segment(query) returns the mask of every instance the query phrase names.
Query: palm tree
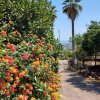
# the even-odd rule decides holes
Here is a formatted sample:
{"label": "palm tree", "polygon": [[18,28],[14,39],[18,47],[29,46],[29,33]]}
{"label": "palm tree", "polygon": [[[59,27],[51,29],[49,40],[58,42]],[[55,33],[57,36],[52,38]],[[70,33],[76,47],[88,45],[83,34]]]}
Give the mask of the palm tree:
{"label": "palm tree", "polygon": [[82,6],[77,3],[81,1],[82,0],[65,0],[63,3],[64,7],[63,8],[63,13],[67,14],[68,18],[71,19],[72,23],[72,48],[73,52],[75,48],[74,39],[74,22],[76,18],[79,14],[80,11],[82,11]]}

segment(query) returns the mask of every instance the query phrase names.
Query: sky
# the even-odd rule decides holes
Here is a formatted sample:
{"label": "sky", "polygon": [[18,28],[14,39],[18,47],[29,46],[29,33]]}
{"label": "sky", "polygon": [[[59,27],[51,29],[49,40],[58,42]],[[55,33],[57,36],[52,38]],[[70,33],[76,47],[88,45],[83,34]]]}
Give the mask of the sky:
{"label": "sky", "polygon": [[[82,5],[83,8],[82,12],[80,12],[79,16],[76,18],[75,23],[75,34],[79,34],[77,33],[84,34],[82,33],[86,32],[87,27],[90,23],[91,20],[100,21],[100,0],[80,0],[82,1],[78,4]],[[57,13],[57,17],[54,24],[54,34],[56,38],[59,38],[59,32],[60,34],[60,41],[62,41],[67,42],[71,36],[71,21],[67,16],[66,14],[63,14],[62,7],[63,9],[63,5],[62,4],[64,0],[51,0],[53,5],[56,6]]]}

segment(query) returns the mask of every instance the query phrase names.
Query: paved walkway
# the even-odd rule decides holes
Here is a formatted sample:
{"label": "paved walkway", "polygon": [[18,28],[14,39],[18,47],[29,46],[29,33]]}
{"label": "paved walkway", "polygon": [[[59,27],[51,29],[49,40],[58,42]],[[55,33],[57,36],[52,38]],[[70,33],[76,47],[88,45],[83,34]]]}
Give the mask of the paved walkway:
{"label": "paved walkway", "polygon": [[65,71],[64,68],[64,61],[61,61],[61,66],[59,71],[61,72],[62,78],[61,83],[62,87],[61,92],[61,100],[100,100],[100,84],[96,84],[90,83],[85,80],[84,79],[82,76],[78,76],[78,75],[74,73],[76,72]]}

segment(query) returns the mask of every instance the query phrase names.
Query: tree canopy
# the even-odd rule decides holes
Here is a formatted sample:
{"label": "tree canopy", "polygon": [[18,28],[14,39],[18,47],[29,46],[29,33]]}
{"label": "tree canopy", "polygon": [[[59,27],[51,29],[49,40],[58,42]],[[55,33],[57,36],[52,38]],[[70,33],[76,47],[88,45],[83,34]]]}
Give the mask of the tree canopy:
{"label": "tree canopy", "polygon": [[75,20],[75,19],[79,14],[80,11],[82,11],[82,6],[77,3],[81,1],[82,0],[65,0],[63,4],[64,5],[63,10],[63,12],[67,14],[67,15],[71,20]]}
{"label": "tree canopy", "polygon": [[87,31],[83,36],[82,47],[84,51],[86,51],[87,54],[94,54],[94,52],[96,52],[100,51],[100,22],[92,21],[91,22],[89,26],[88,25]]}
{"label": "tree canopy", "polygon": [[0,0],[0,25],[1,27],[4,22],[5,22],[5,23],[11,20],[14,22],[14,29],[16,29],[20,32],[24,31],[25,32],[28,34],[31,29],[34,32],[32,33],[36,33],[40,35],[42,34],[43,35],[47,35],[48,32],[52,32],[53,24],[55,17],[55,7],[50,4],[52,3],[47,1],[49,0]]}

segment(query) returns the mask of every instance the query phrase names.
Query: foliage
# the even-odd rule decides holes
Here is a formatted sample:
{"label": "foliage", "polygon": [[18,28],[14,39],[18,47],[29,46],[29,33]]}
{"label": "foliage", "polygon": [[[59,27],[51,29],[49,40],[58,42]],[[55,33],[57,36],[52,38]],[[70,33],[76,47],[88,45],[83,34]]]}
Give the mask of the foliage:
{"label": "foliage", "polygon": [[92,20],[90,24],[87,29],[87,30],[83,35],[77,34],[74,38],[75,43],[76,47],[76,49],[75,53],[76,57],[80,60],[84,59],[84,56],[89,55],[93,55],[99,52],[100,50],[100,22],[93,21]]}
{"label": "foliage", "polygon": [[47,35],[48,32],[52,32],[53,25],[55,13],[55,7],[53,6],[51,6],[51,2],[49,2],[46,0],[37,0],[39,1],[35,0],[0,0],[0,6],[1,4],[0,11],[0,15],[1,25],[5,22],[7,22],[8,23],[11,19],[14,23],[14,29],[12,30],[16,30],[15,29],[22,34],[22,32],[24,32],[28,34],[29,32],[30,31],[31,31],[36,34],[44,36]]}
{"label": "foliage", "polygon": [[83,35],[79,34],[76,34],[74,38],[75,44],[75,52],[74,53],[77,59],[80,60],[84,59],[85,52],[82,48]]}
{"label": "foliage", "polygon": [[63,49],[62,43],[61,45],[59,42],[60,41],[54,40],[52,45],[54,45],[54,50],[52,51],[52,55],[55,59],[55,63],[52,65],[52,69],[55,70],[53,71],[57,73],[58,71],[59,66],[58,68],[59,65],[59,62],[58,57],[61,57]]}
{"label": "foliage", "polygon": [[86,33],[83,35],[82,48],[87,54],[94,54],[96,52],[100,51],[100,23],[98,22],[92,21],[88,28]]}
{"label": "foliage", "polygon": [[59,83],[60,79],[60,76],[58,72],[58,67],[59,61],[58,57],[61,56],[62,49],[62,45],[56,40],[54,38],[52,30],[53,30],[53,25],[55,14],[55,10],[53,6],[51,6],[51,3],[46,0],[0,0],[0,6],[1,4],[0,11],[0,62],[0,99],[7,100],[11,100],[15,99],[20,100],[58,100],[59,96],[59,92],[58,92],[60,87]]}
{"label": "foliage", "polygon": [[[29,100],[33,98],[34,98],[33,100],[37,99],[40,100],[56,100],[53,98],[58,98],[59,96],[59,95],[58,91],[60,86],[59,87],[60,76],[56,73],[53,71],[52,67],[56,62],[55,56],[54,58],[53,56],[54,46],[49,43],[46,42],[46,38],[42,37],[41,36],[41,40],[37,35],[32,34],[28,34],[23,37],[21,35],[18,31],[14,32],[11,29],[11,32],[7,33],[5,29],[4,31],[1,27],[0,34],[1,39],[6,39],[6,43],[5,40],[2,42],[4,47],[4,52],[2,56],[0,58],[0,98],[11,100],[15,98],[18,98],[18,100]],[[18,41],[18,44],[14,44],[10,42],[9,41],[10,37],[12,37]],[[9,22],[7,26],[6,29],[9,25]],[[6,35],[9,34],[9,36]]]}
{"label": "foliage", "polygon": [[[0,3],[1,4],[0,13],[1,25],[2,29],[7,31],[7,33],[14,32],[12,33],[16,33],[16,36],[13,37],[13,34],[12,36],[8,34],[7,35],[9,40],[8,41],[13,43],[16,44],[20,43],[21,40],[22,42],[22,37],[25,38],[26,38],[25,34],[32,34],[30,33],[36,34],[41,38],[42,36],[46,38],[46,41],[47,43],[51,43],[55,48],[55,49],[52,54],[52,55],[57,56],[61,56],[59,55],[62,49],[60,45],[57,40],[54,39],[53,31],[53,24],[55,17],[55,7],[51,5],[51,2],[49,2],[46,0],[37,0],[39,1],[33,0],[1,0]],[[18,35],[22,36],[18,38],[15,37]],[[58,63],[55,65],[54,66],[58,67]],[[2,25],[5,24],[5,26]],[[60,46],[60,50],[59,48]],[[57,67],[56,69],[58,69]],[[8,23],[10,24],[7,24]]]}
{"label": "foliage", "polygon": [[82,43],[83,37],[81,34],[76,34],[74,38],[75,43],[76,47],[76,49],[80,49],[78,48],[80,47]]}
{"label": "foliage", "polygon": [[61,58],[63,60],[67,59],[67,50],[63,50],[63,52]]}
{"label": "foliage", "polygon": [[75,20],[75,19],[78,15],[81,10],[82,12],[82,6],[77,3],[81,1],[82,0],[65,0],[63,3],[64,7],[63,8],[63,12],[67,14],[67,15],[71,20]]}
{"label": "foliage", "polygon": [[63,55],[62,55],[64,59],[68,59],[68,57],[73,57],[74,53],[71,51],[67,50],[63,50]]}

